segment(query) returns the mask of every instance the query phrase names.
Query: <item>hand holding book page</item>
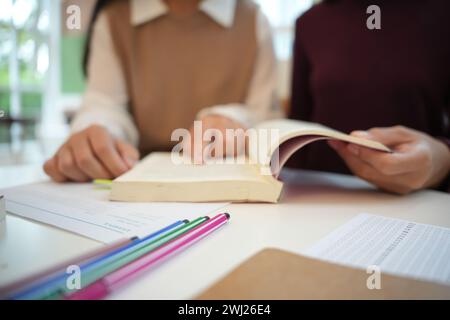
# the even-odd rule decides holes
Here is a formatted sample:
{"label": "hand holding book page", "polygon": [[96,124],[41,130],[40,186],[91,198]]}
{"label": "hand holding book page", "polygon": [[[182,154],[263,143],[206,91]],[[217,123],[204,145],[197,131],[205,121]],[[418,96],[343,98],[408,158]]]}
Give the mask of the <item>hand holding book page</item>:
{"label": "hand holding book page", "polygon": [[277,202],[281,194],[283,184],[277,179],[283,166],[292,154],[307,144],[319,140],[338,140],[385,152],[391,152],[388,148],[377,142],[350,136],[316,124],[287,120],[275,120],[263,123],[257,127],[249,130],[248,134],[249,142],[248,158],[226,159],[220,159],[215,162],[208,162],[204,165],[196,165],[177,160],[177,153],[156,153],[152,154],[139,163],[136,167],[113,182],[110,199],[115,201],[170,202],[217,202],[221,201],[242,202]]}
{"label": "hand holding book page", "polygon": [[351,135],[382,142],[394,151],[388,154],[378,152],[352,144],[348,145],[339,141],[330,141],[329,144],[345,162],[352,173],[386,191],[401,194],[407,194],[421,189],[436,188],[447,191],[449,187],[447,180],[450,172],[450,150],[446,138],[435,138],[423,132],[401,126],[396,126],[385,128],[374,128],[367,131],[355,131]]}
{"label": "hand holding book page", "polygon": [[[258,142],[254,139],[250,142],[249,155],[250,158],[264,166],[270,167],[274,177],[278,178],[281,170],[291,156],[306,145],[313,142],[323,140],[337,140],[384,152],[390,152],[390,149],[378,142],[348,135],[319,124],[314,123],[290,120],[273,120],[262,123],[255,128],[259,132],[274,132],[278,131],[277,137],[267,135],[265,142],[260,139],[266,137],[260,133],[257,137]],[[260,155],[262,150],[267,150],[267,154]]]}

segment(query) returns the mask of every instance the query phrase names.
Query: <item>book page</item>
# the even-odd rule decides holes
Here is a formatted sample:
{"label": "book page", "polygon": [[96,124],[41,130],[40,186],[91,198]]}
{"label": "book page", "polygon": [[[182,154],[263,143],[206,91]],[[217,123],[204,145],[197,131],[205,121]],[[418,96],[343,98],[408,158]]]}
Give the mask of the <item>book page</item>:
{"label": "book page", "polygon": [[248,164],[246,159],[230,159],[229,164],[225,158],[222,162],[202,165],[188,164],[177,164],[173,162],[170,153],[153,153],[144,159],[130,171],[117,179],[113,182],[170,182],[174,183],[193,182],[230,181],[261,181],[262,179],[258,173],[257,168]]}
{"label": "book page", "polygon": [[142,237],[161,229],[180,220],[189,219],[195,219],[201,216],[207,215],[225,206],[225,203],[196,204],[174,203],[122,203],[108,201],[110,190],[98,189],[91,184],[59,184],[46,182],[2,190],[1,193],[5,195],[6,203],[6,210],[11,213],[45,223],[106,243],[136,236]]}
{"label": "book page", "polygon": [[450,229],[368,214],[361,214],[337,229],[304,252],[307,256],[352,267],[366,269],[370,266],[379,266],[381,274],[386,273],[439,283],[450,284]]}
{"label": "book page", "polygon": [[263,166],[270,166],[274,176],[277,178],[281,170],[284,165],[291,156],[305,145],[320,140],[338,140],[359,145],[384,152],[392,152],[389,148],[378,142],[351,136],[319,124],[294,120],[279,119],[263,122],[255,127],[257,133],[250,135],[249,140],[250,140],[248,153],[251,160]]}

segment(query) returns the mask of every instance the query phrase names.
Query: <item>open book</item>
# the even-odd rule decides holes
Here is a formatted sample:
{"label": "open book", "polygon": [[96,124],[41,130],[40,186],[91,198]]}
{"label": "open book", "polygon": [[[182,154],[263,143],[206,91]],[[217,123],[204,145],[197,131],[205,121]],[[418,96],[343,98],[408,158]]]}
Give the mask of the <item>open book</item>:
{"label": "open book", "polygon": [[141,161],[136,167],[113,182],[110,199],[115,201],[140,202],[262,202],[276,203],[280,197],[283,185],[278,179],[280,172],[284,165],[293,154],[307,144],[320,140],[339,140],[377,150],[381,152],[391,152],[387,147],[377,142],[353,137],[318,124],[289,120],[273,120],[259,124],[248,136],[249,140],[247,156],[241,158],[229,159],[203,165],[196,165],[188,163],[175,163],[172,153],[153,153]]}

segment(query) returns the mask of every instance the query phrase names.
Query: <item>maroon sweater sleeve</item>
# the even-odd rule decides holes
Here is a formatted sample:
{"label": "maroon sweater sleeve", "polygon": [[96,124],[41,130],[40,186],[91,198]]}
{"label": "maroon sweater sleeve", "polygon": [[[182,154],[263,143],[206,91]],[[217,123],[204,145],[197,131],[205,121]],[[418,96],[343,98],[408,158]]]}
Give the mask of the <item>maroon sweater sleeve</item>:
{"label": "maroon sweater sleeve", "polygon": [[295,70],[292,77],[291,104],[292,105],[296,106],[296,108],[290,108],[291,116],[300,119],[311,119],[313,108],[313,104],[309,79],[311,74],[310,69],[310,65],[301,40],[301,27],[299,27],[299,22],[298,20],[296,29],[300,31],[297,33],[294,45],[295,56],[293,62],[293,70]]}
{"label": "maroon sweater sleeve", "polygon": [[[403,1],[377,0],[382,12],[381,30],[369,30],[366,26],[368,0],[337,0],[323,2],[313,7],[299,18],[296,25],[296,39],[295,43],[290,118],[320,123],[347,133],[356,130],[367,130],[374,127],[387,127],[402,125],[418,130],[443,141],[450,147],[450,21],[449,16],[450,0],[409,0],[407,6]],[[294,156],[290,164],[304,169],[345,173],[351,173],[337,154],[324,143],[318,142],[304,148]],[[440,189],[449,188],[448,178]]]}

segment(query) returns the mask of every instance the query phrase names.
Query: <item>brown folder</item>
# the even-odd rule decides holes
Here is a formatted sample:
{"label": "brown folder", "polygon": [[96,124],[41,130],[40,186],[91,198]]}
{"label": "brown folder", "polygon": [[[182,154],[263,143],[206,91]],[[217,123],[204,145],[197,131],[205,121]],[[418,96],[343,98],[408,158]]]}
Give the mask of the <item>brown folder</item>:
{"label": "brown folder", "polygon": [[450,299],[450,286],[404,278],[385,274],[381,273],[381,289],[368,289],[367,280],[372,275],[363,270],[355,269],[318,260],[274,249],[266,249],[249,259],[224,278],[200,295],[197,299],[204,300],[256,300],[305,299],[313,300],[318,299],[403,299]]}

